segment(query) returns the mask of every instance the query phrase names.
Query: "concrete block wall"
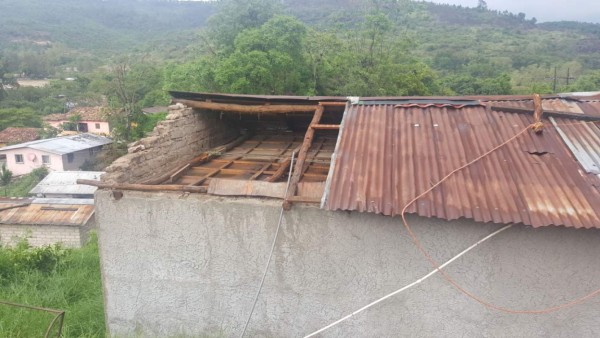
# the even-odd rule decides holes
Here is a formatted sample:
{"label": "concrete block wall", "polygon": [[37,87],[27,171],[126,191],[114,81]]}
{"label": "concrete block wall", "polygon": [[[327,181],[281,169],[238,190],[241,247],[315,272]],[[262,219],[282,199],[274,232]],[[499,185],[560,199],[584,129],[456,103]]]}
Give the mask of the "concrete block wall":
{"label": "concrete block wall", "polygon": [[[119,337],[239,337],[253,305],[276,230],[281,206],[281,201],[244,198],[225,198],[199,194],[123,192],[123,197],[115,200],[110,191],[97,190],[96,207],[107,324],[110,334]],[[417,280],[434,269],[416,248],[398,218],[355,212],[328,212],[313,206],[296,204],[285,215],[262,291],[245,337],[302,337],[376,300]],[[515,224],[449,265],[444,269],[469,291],[499,306],[528,310],[550,307],[576,299],[600,287],[600,231],[559,227],[534,228]],[[600,330],[600,296],[561,311],[536,315],[517,315],[489,309],[470,299],[436,275],[411,288],[384,301],[318,336],[325,337],[597,337]],[[408,220],[421,242],[438,262],[444,262],[504,225],[478,223],[468,220],[445,221],[412,216]]]}
{"label": "concrete block wall", "polygon": [[31,246],[36,247],[60,243],[66,247],[70,247],[77,248],[82,246],[86,239],[85,232],[82,233],[81,228],[77,226],[40,225],[14,225],[0,224],[0,243],[3,245],[14,245],[21,239],[25,237]]}
{"label": "concrete block wall", "polygon": [[240,131],[225,120],[221,119],[219,113],[210,111],[198,111],[178,103],[169,107],[169,114],[165,120],[158,123],[153,132],[147,137],[129,145],[128,154],[118,159],[105,169],[107,173],[101,178],[105,183],[137,183],[157,177],[184,164],[204,151],[223,144],[234,139]]}

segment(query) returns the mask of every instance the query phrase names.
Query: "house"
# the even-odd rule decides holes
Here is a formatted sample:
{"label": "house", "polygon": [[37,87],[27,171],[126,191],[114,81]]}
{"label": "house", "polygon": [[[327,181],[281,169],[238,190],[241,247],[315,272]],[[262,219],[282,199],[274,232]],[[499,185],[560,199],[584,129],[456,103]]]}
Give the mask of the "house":
{"label": "house", "polygon": [[4,147],[4,146],[26,142],[37,140],[40,138],[40,128],[28,128],[8,127],[0,132],[0,147]]}
{"label": "house", "polygon": [[94,158],[97,153],[101,151],[103,146],[112,143],[112,139],[87,133],[75,135],[33,141],[0,148],[0,155],[5,155],[7,168],[16,176],[27,174],[34,169],[44,166],[51,171],[59,171],[78,170],[86,160]]}
{"label": "house", "polygon": [[[43,120],[54,128],[61,129],[73,128],[70,130],[74,130],[85,133],[88,132],[105,136],[110,134],[110,126],[109,126],[107,109],[104,107],[97,106],[93,107],[76,107],[72,109],[67,113],[61,114],[53,114],[45,116]],[[68,125],[73,123],[73,126]]]}
{"label": "house", "polygon": [[37,247],[59,243],[67,247],[81,247],[87,240],[89,231],[94,225],[94,203],[93,199],[0,199],[0,245],[13,245],[25,238],[31,246]]}
{"label": "house", "polygon": [[131,145],[129,153],[108,167],[95,195],[107,325],[110,336],[195,336],[354,337],[498,336],[502,337],[595,336],[600,330],[600,201],[600,96],[547,95],[542,96],[386,97],[309,97],[238,95],[172,92],[173,100],[168,119],[159,123],[151,135]]}
{"label": "house", "polygon": [[40,198],[76,198],[93,199],[97,188],[93,186],[77,184],[76,182],[78,179],[93,180],[99,181],[101,176],[105,172],[91,171],[55,171],[50,173],[35,186],[29,193],[31,195]]}

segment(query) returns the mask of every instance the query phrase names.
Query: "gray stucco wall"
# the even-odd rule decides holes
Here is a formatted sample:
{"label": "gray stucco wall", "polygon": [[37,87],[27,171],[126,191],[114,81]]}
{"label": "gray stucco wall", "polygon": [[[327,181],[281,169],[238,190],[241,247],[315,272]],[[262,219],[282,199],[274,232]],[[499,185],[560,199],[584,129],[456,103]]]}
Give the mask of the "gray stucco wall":
{"label": "gray stucco wall", "polygon": [[[268,255],[280,211],[280,202],[248,199],[226,199],[202,195],[126,192],[120,200],[113,200],[111,191],[96,192],[97,214],[108,329],[113,336],[160,336],[214,334],[228,337],[239,336],[250,311]],[[421,277],[432,270],[410,240],[399,219],[368,214],[322,211],[316,207],[295,205],[285,216],[271,266],[246,336],[301,337]],[[447,267],[447,271],[470,291],[498,305],[520,309],[542,308],[572,300],[600,287],[600,231],[552,227],[537,229],[518,225],[494,237]],[[569,309],[542,315],[516,315],[490,310],[460,294],[439,276],[434,276],[421,284],[379,304],[324,333],[324,337],[460,337],[591,337],[600,335],[600,296]],[[418,236],[439,261],[445,261],[501,226],[463,221],[448,222],[411,216],[410,222]]]}

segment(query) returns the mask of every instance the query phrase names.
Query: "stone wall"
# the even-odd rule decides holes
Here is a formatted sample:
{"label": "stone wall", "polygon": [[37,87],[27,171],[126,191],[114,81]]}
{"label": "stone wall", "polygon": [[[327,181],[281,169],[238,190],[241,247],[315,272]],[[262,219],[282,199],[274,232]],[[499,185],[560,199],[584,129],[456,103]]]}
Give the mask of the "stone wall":
{"label": "stone wall", "polygon": [[157,177],[184,164],[204,151],[223,144],[235,138],[238,134],[239,130],[220,118],[220,113],[208,111],[199,111],[188,108],[179,103],[169,107],[169,114],[165,120],[158,123],[153,132],[143,139],[129,145],[128,154],[116,160],[106,170],[106,174],[101,178],[105,183],[137,183]]}
{"label": "stone wall", "polygon": [[[95,193],[107,325],[111,336],[169,337],[200,336],[238,337],[242,331],[251,309],[264,270],[280,213],[281,201],[225,198],[196,194],[123,192],[122,198],[114,199],[110,191],[100,190]],[[327,212],[316,207],[296,204],[285,214],[269,270],[246,337],[302,337],[426,275],[434,269],[415,247],[398,218],[353,212]],[[600,231],[557,227],[534,228],[515,225],[453,262],[445,269],[467,290],[497,305],[518,309],[539,309],[567,302],[600,288]],[[595,337],[600,331],[600,296],[573,307],[548,314],[516,315],[489,309],[463,295],[438,275],[378,304],[320,335],[326,337]],[[417,235],[436,260],[444,262],[502,226],[462,220],[449,222],[412,216],[408,219]]]}
{"label": "stone wall", "polygon": [[82,246],[87,239],[87,229],[83,229],[83,227],[73,226],[43,225],[14,225],[0,224],[0,243],[3,245],[13,245],[22,238],[27,238],[29,244],[34,247],[49,245],[60,243],[65,246],[77,248]]}

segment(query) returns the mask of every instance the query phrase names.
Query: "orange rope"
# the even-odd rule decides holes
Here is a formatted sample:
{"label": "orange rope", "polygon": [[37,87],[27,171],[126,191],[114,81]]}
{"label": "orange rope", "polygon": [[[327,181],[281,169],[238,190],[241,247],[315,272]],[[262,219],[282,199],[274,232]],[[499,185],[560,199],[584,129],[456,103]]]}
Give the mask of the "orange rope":
{"label": "orange rope", "polygon": [[592,298],[600,293],[600,289],[592,292],[582,297],[566,303],[548,308],[535,310],[516,310],[496,305],[492,303],[482,299],[465,289],[460,285],[448,274],[440,268],[440,264],[427,252],[411,228],[406,220],[405,214],[408,207],[440,185],[455,173],[475,163],[519,137],[529,129],[535,129],[535,123],[527,127],[509,139],[471,161],[464,165],[452,171],[425,191],[406,204],[402,210],[401,214],[402,222],[418,249],[427,259],[442,275],[451,285],[471,299],[489,308],[508,313],[517,314],[537,314],[550,313],[562,309],[574,306],[587,300]]}

